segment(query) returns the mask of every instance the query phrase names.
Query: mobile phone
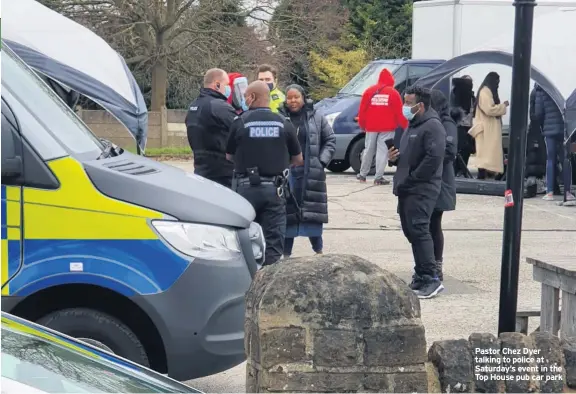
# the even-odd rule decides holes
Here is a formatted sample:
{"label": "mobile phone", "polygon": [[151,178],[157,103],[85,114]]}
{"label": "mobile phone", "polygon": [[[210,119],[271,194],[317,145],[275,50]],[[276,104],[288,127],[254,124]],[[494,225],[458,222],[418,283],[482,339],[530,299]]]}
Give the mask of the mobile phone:
{"label": "mobile phone", "polygon": [[394,147],[394,143],[393,139],[389,139],[385,141],[386,147],[387,145],[388,150],[392,149]]}

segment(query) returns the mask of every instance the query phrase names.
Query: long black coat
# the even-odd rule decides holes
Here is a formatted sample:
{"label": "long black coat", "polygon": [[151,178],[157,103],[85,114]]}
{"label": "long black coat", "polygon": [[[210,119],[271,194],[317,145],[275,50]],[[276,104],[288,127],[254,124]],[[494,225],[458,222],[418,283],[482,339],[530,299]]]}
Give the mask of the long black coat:
{"label": "long black coat", "polygon": [[446,112],[438,114],[446,132],[446,144],[443,164],[442,183],[440,193],[434,210],[443,211],[448,211],[455,210],[456,204],[456,190],[454,164],[458,151],[458,134],[457,127],[455,122],[446,109]]}
{"label": "long black coat", "polygon": [[324,223],[328,223],[328,205],[325,168],[332,159],[335,152],[336,140],[332,128],[323,115],[313,109],[309,109],[307,115],[307,131],[306,146],[301,147],[304,154],[304,176],[303,183],[304,187],[296,191],[295,196],[300,203],[300,212],[293,203],[289,201],[287,207],[287,224],[294,224],[299,222]]}

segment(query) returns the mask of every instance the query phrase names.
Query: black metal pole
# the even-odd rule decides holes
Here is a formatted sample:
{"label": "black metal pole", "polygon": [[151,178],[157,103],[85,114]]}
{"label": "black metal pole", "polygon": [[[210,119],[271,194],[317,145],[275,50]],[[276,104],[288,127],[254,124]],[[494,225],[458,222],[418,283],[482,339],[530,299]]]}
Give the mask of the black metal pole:
{"label": "black metal pole", "polygon": [[526,153],[531,62],[533,20],[535,0],[515,0],[515,16],[514,49],[512,71],[512,89],[510,115],[510,138],[506,184],[507,195],[504,219],[502,254],[500,299],[498,332],[514,332],[516,315],[521,239],[523,204],[524,176]]}

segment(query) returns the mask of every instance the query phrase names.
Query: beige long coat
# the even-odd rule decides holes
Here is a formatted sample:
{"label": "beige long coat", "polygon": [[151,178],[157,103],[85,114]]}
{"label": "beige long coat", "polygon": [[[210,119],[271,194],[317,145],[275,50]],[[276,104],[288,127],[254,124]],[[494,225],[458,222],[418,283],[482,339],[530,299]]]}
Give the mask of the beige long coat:
{"label": "beige long coat", "polygon": [[491,90],[487,87],[483,87],[479,94],[478,108],[473,120],[473,124],[468,133],[475,139],[476,149],[476,161],[478,168],[480,168],[497,173],[503,173],[503,157],[502,134],[502,122],[500,117],[506,114],[508,107],[504,104],[495,104]]}

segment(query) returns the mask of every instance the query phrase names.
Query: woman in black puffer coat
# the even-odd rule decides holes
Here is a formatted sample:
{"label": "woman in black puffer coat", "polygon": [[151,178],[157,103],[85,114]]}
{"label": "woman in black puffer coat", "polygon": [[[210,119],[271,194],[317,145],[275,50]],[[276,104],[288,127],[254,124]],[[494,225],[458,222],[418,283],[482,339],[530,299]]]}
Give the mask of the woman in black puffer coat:
{"label": "woman in black puffer coat", "polygon": [[437,112],[446,132],[446,146],[443,167],[442,185],[440,194],[431,218],[430,225],[430,231],[433,239],[435,256],[437,264],[438,279],[443,280],[443,269],[442,271],[443,260],[444,240],[442,228],[442,217],[444,212],[455,210],[456,204],[456,192],[454,162],[458,152],[458,132],[456,124],[459,120],[461,115],[461,111],[453,111],[451,112],[445,95],[440,90],[432,90],[431,95],[431,106]]}
{"label": "woman in black puffer coat", "polygon": [[296,129],[304,160],[304,166],[291,168],[289,179],[293,195],[298,204],[288,201],[287,208],[287,224],[284,251],[284,258],[291,255],[295,237],[302,236],[309,238],[312,248],[318,255],[323,252],[323,242],[322,235],[324,223],[328,223],[328,205],[325,168],[331,161],[335,151],[335,138],[332,128],[323,115],[314,109],[311,101],[307,100],[304,89],[298,85],[290,85],[286,90],[286,101],[281,112],[288,116]]}

